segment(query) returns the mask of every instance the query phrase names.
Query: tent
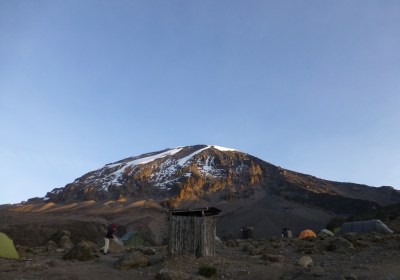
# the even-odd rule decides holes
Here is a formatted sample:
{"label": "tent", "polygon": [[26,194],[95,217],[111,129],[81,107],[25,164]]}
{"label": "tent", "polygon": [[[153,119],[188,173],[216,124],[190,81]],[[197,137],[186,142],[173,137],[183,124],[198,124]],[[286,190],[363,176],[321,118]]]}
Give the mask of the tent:
{"label": "tent", "polygon": [[121,238],[125,246],[132,247],[136,247],[143,246],[145,241],[144,240],[137,232],[129,231],[122,237]]}
{"label": "tent", "polygon": [[309,229],[305,229],[307,230],[303,230],[300,234],[299,237],[300,239],[311,238],[316,238],[316,236],[315,232]]}
{"label": "tent", "polygon": [[0,256],[1,258],[18,259],[19,257],[12,240],[5,234],[1,232],[0,233]]}
{"label": "tent", "polygon": [[334,233],[329,230],[325,229],[323,229],[318,233],[318,237],[333,237],[334,235]]}
{"label": "tent", "polygon": [[393,232],[390,228],[381,221],[376,219],[376,220],[359,221],[355,222],[348,222],[343,224],[340,232],[343,233],[341,234],[350,232],[363,233],[374,231],[378,233],[387,234],[392,234]]}

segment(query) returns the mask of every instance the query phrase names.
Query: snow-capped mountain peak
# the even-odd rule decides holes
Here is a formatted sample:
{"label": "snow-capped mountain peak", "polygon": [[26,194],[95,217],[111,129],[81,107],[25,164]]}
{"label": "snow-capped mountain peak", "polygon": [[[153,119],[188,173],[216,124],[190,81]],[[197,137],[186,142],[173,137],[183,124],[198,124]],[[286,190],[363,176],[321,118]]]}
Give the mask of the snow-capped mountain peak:
{"label": "snow-capped mountain peak", "polygon": [[[46,195],[49,198],[59,197],[63,195],[65,189],[72,187],[75,190],[80,190],[85,196],[89,193],[101,193],[102,195],[109,196],[105,193],[118,189],[129,192],[135,192],[135,189],[147,188],[152,189],[157,188],[161,191],[178,191],[183,183],[183,181],[190,181],[194,177],[202,178],[203,183],[215,180],[225,180],[229,173],[235,173],[234,168],[243,167],[239,162],[238,155],[245,155],[237,150],[215,145],[195,145],[197,146],[176,147],[124,159],[114,163],[107,164],[103,167],[97,170],[88,173],[77,179],[72,183],[63,188],[56,189]],[[229,162],[230,166],[224,164]],[[228,160],[231,156],[234,159]]]}

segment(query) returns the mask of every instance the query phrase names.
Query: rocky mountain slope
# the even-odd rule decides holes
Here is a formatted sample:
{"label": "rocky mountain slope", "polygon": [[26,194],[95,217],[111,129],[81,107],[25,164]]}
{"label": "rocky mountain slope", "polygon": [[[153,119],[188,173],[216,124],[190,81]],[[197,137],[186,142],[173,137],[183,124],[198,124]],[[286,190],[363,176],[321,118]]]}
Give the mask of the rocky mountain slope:
{"label": "rocky mountain slope", "polygon": [[[77,179],[63,188],[58,188],[46,194],[46,199],[51,202],[63,202],[92,200],[121,199],[136,197],[193,199],[201,198],[208,194],[223,191],[227,193],[249,192],[253,186],[261,182],[264,176],[276,172],[275,168],[249,155],[230,149],[214,146],[199,145],[188,147],[181,147],[145,154],[135,157],[128,158],[105,166],[101,169],[90,172]],[[263,174],[261,168],[265,169]]]}
{"label": "rocky mountain slope", "polygon": [[98,215],[145,232],[156,243],[162,242],[163,237],[159,227],[166,228],[165,211],[172,208],[216,206],[224,211],[219,216],[218,232],[220,236],[239,237],[241,226],[255,226],[255,237],[264,237],[268,235],[279,235],[282,228],[288,226],[295,230],[300,230],[306,227],[317,229],[323,228],[333,217],[340,215],[358,215],[400,202],[400,192],[391,187],[376,188],[358,184],[334,182],[321,179],[281,168],[248,154],[236,150],[210,145],[197,145],[163,150],[124,159],[83,175],[64,187],[54,189],[43,198],[34,198],[25,203],[11,207],[11,211],[28,212],[78,213],[83,214]]}

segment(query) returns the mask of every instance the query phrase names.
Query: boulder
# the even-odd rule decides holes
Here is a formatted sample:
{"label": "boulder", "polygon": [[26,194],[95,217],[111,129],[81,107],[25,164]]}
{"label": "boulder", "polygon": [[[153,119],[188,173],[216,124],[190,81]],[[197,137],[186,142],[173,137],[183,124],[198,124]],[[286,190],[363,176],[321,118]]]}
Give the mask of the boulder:
{"label": "boulder", "polygon": [[71,237],[71,235],[70,231],[66,230],[58,230],[51,238],[51,240],[56,241],[56,242],[62,238],[64,236],[65,236]]}
{"label": "boulder", "polygon": [[71,241],[69,236],[68,235],[64,235],[59,239],[58,244],[58,246],[62,249],[64,249],[69,250],[73,248],[73,243]]}
{"label": "boulder", "polygon": [[144,267],[148,265],[149,261],[149,260],[142,252],[138,251],[134,251],[123,256],[114,264],[114,267],[118,269],[126,269],[140,267]]}
{"label": "boulder", "polygon": [[54,241],[50,240],[48,242],[47,240],[45,247],[46,247],[46,251],[49,252],[55,252],[58,248],[57,244]]}
{"label": "boulder", "polygon": [[74,260],[85,261],[97,258],[99,257],[97,253],[97,247],[95,243],[88,241],[81,241],[72,248],[68,253],[63,256],[63,259],[68,260]]}

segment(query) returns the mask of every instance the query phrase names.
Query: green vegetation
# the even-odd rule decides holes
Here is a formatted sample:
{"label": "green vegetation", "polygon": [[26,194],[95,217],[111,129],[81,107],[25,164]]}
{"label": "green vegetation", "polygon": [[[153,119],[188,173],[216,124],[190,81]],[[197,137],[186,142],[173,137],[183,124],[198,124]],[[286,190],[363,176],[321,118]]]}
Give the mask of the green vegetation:
{"label": "green vegetation", "polygon": [[205,277],[209,278],[216,274],[217,272],[217,268],[213,266],[209,266],[205,265],[199,268],[199,273],[201,276],[205,276]]}

